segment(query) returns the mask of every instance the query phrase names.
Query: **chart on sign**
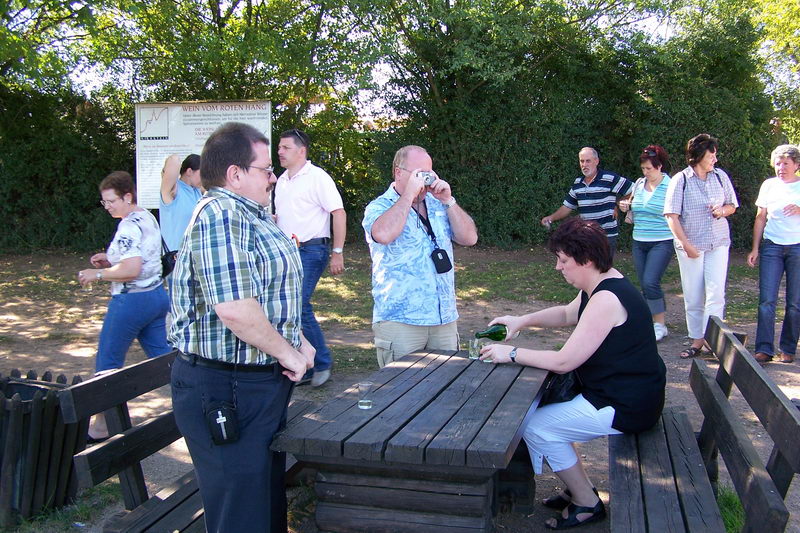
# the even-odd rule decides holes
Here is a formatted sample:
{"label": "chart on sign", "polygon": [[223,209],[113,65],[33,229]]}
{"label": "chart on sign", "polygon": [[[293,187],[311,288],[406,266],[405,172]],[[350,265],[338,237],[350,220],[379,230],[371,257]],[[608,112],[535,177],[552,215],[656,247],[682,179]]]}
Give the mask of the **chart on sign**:
{"label": "chart on sign", "polygon": [[251,125],[263,133],[271,140],[271,101],[229,101],[227,102],[192,102],[142,103],[136,104],[135,117],[136,163],[137,196],[139,205],[152,209],[159,207],[159,194],[161,179],[161,170],[167,157],[172,154],[178,154],[182,159],[192,153],[201,154],[206,139],[220,125],[230,121],[241,122]]}

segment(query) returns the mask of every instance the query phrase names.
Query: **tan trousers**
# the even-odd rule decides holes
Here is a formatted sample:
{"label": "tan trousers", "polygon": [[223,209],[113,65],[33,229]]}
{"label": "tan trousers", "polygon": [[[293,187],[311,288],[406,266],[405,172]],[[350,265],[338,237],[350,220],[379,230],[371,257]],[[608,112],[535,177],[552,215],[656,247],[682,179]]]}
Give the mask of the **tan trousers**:
{"label": "tan trousers", "polygon": [[374,334],[378,365],[381,367],[410,353],[425,349],[456,350],[460,347],[456,321],[447,324],[436,326],[418,326],[389,321],[374,322],[372,326]]}

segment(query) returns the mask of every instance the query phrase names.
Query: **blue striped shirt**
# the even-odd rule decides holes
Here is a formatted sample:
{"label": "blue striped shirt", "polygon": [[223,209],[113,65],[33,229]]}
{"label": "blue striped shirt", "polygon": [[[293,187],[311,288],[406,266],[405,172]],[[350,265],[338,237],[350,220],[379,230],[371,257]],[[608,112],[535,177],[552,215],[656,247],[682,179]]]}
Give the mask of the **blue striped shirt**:
{"label": "blue striped shirt", "polygon": [[645,188],[646,178],[641,178],[634,184],[631,208],[634,220],[633,239],[644,242],[652,242],[674,239],[663,212],[665,197],[671,178],[664,172],[662,181],[649,196]]}
{"label": "blue striped shirt", "polygon": [[295,348],[300,347],[303,268],[297,247],[276,225],[265,208],[253,201],[222,188],[214,187],[206,195],[215,199],[203,207],[193,226],[187,229],[177,256],[171,291],[171,309],[173,320],[169,334],[169,342],[184,353],[195,354],[210,359],[249,364],[271,364],[276,361],[272,357],[252,346],[239,342],[233,332],[227,328],[214,310],[215,305],[224,302],[253,298],[260,304],[271,325]]}
{"label": "blue striped shirt", "polygon": [[589,185],[584,184],[584,175],[577,177],[564,199],[563,205],[571,209],[577,209],[582,219],[598,221],[610,238],[618,235],[618,227],[615,212],[617,196],[626,196],[631,189],[632,184],[628,179],[610,171],[602,170],[598,168],[596,176]]}

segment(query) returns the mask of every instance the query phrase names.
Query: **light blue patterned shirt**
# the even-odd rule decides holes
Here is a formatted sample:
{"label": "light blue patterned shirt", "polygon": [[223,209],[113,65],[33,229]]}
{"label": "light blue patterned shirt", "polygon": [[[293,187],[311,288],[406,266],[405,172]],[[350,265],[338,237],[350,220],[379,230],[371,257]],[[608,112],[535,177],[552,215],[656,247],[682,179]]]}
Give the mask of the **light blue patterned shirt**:
{"label": "light blue patterned shirt", "polygon": [[[430,255],[434,249],[434,243],[416,212],[410,211],[402,232],[391,244],[385,245],[375,242],[370,233],[375,220],[393,206],[400,197],[392,184],[386,192],[368,204],[362,223],[370,249],[372,268],[373,322],[393,321],[411,325],[432,326],[450,323],[458,319],[454,283],[454,269],[442,274],[437,273]],[[445,206],[428,193],[425,200],[430,221],[439,246],[446,251],[454,265],[452,240],[453,234]]]}

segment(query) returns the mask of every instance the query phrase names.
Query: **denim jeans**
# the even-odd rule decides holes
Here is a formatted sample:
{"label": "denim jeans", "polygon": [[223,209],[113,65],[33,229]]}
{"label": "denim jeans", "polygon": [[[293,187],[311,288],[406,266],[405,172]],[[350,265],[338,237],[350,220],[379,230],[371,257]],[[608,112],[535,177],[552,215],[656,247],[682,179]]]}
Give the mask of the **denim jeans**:
{"label": "denim jeans", "polygon": [[674,253],[673,239],[659,241],[640,241],[634,240],[632,249],[634,263],[641,289],[652,315],[665,312],[666,307],[663,291],[661,287],[661,279]]}
{"label": "denim jeans", "polygon": [[299,251],[303,267],[302,324],[302,330],[305,337],[316,350],[315,358],[314,371],[321,371],[329,369],[332,363],[330,352],[326,344],[324,335],[315,317],[311,300],[319,279],[327,266],[330,253],[327,244],[316,244],[299,247]]}
{"label": "denim jeans", "polygon": [[756,352],[761,352],[771,356],[774,355],[774,337],[776,308],[778,293],[783,273],[786,272],[786,305],[779,346],[783,353],[794,357],[800,331],[800,244],[788,245],[778,245],[765,238],[761,244],[759,260],[759,279],[760,291],[756,340]]}
{"label": "denim jeans", "polygon": [[96,360],[96,372],[123,367],[127,352],[134,339],[138,339],[141,346],[148,357],[154,357],[172,351],[166,340],[165,318],[169,308],[169,300],[163,285],[152,290],[141,292],[117,294],[111,297],[100,335]]}

